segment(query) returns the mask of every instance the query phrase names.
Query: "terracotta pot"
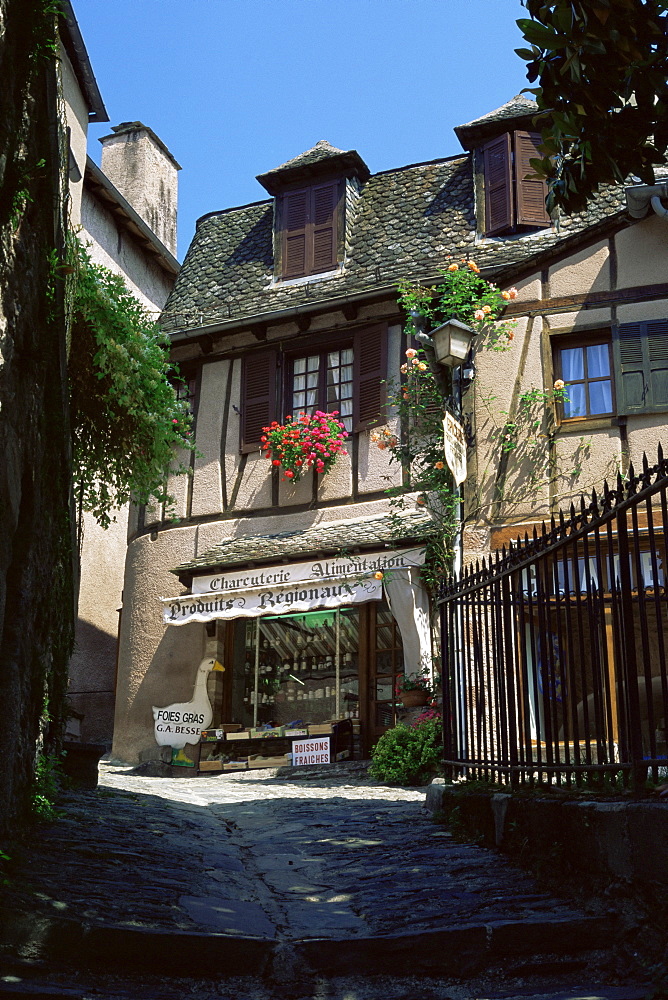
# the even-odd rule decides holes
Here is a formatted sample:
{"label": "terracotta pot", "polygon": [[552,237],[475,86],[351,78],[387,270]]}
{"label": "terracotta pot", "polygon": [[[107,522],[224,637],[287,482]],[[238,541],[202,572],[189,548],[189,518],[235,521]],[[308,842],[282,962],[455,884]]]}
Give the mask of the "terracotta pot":
{"label": "terracotta pot", "polygon": [[422,706],[427,704],[429,696],[427,691],[422,690],[411,690],[402,692],[399,696],[400,700],[405,708],[408,708]]}

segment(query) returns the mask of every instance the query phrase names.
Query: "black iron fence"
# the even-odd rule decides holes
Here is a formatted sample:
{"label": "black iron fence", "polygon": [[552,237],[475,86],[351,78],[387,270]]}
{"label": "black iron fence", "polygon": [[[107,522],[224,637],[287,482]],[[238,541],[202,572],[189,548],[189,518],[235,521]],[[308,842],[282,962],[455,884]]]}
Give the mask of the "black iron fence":
{"label": "black iron fence", "polygon": [[539,782],[638,786],[665,776],[668,709],[668,582],[668,463],[659,447],[657,463],[650,467],[645,458],[640,475],[631,469],[627,478],[593,496],[534,533],[485,561],[470,567],[444,585],[439,599],[442,633],[445,766],[455,775],[514,784]]}

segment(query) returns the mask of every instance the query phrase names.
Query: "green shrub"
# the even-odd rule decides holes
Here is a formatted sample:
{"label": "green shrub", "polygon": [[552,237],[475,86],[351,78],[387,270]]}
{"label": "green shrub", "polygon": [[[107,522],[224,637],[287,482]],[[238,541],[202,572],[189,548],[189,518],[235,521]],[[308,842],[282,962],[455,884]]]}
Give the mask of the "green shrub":
{"label": "green shrub", "polygon": [[32,817],[39,822],[52,822],[60,817],[61,812],[55,808],[55,802],[59,794],[62,777],[60,770],[60,756],[53,754],[46,755],[41,752],[37,758],[34,776],[32,798]]}
{"label": "green shrub", "polygon": [[369,770],[371,775],[378,780],[393,784],[408,785],[426,783],[437,768],[442,758],[442,732],[440,720],[436,719],[426,721],[415,727],[409,727],[403,724],[398,725],[381,736],[372,753],[372,762]]}

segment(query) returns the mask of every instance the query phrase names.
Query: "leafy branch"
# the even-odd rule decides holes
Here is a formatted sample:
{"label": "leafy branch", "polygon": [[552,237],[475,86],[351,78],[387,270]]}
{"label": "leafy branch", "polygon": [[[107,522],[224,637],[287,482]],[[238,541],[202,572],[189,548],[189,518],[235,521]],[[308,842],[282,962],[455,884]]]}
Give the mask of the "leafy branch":
{"label": "leafy branch", "polygon": [[[72,306],[72,343],[69,362],[71,387],[74,481],[78,485],[80,508],[93,514],[104,528],[111,522],[113,510],[129,502],[174,504],[165,486],[168,475],[189,473],[189,466],[177,455],[195,451],[187,402],[177,398],[173,382],[179,375],[168,359],[167,340],[119,276],[102,266],[93,263],[86,248],[74,237],[69,240],[66,271],[73,272],[67,284]],[[63,280],[58,271],[54,280]]]}
{"label": "leafy branch", "polygon": [[535,97],[542,116],[542,158],[530,161],[537,174],[547,179],[549,187],[547,207],[550,212],[557,206],[569,213],[584,209],[589,198],[603,183],[622,183],[633,174],[646,183],[654,184],[654,165],[663,162],[668,145],[668,4],[661,0],[554,0],[521,0],[531,17],[516,22],[531,47],[515,50],[526,61],[528,81],[538,85],[528,89]]}

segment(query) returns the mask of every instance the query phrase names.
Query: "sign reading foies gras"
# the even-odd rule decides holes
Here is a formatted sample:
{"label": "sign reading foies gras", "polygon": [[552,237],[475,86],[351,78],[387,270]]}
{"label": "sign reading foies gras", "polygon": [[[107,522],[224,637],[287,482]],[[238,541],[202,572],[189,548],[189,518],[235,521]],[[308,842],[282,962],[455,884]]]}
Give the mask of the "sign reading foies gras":
{"label": "sign reading foies gras", "polygon": [[166,624],[180,625],[188,622],[298,612],[382,599],[382,577],[377,578],[375,574],[388,574],[424,564],[424,548],[371,553],[254,569],[245,569],[217,575],[194,578],[192,594],[173,599],[163,598],[163,619]]}

